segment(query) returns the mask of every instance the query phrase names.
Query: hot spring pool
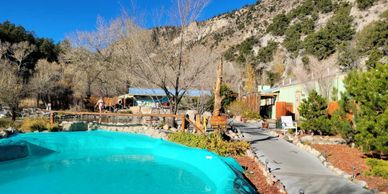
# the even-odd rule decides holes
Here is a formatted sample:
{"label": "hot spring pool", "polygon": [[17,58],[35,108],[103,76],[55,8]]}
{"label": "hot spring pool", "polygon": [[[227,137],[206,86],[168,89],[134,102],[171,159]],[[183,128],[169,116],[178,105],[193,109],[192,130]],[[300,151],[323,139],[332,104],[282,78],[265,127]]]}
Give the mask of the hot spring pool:
{"label": "hot spring pool", "polygon": [[33,133],[17,135],[8,139],[0,140],[0,193],[35,193],[39,194],[50,193],[132,193],[164,193],[168,194],[185,193],[195,194],[206,193],[224,194],[229,193],[255,193],[254,189],[246,181],[241,175],[242,168],[233,158],[224,158],[205,150],[190,148],[166,141],[139,135],[113,132],[97,131],[89,132],[57,133]]}

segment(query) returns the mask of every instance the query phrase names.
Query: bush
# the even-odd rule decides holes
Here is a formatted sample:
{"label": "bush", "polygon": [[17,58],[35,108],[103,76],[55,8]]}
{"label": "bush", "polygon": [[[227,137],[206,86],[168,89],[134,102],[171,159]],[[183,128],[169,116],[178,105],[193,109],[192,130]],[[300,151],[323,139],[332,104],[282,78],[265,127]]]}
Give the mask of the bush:
{"label": "bush", "polygon": [[301,35],[300,28],[300,24],[294,24],[287,29],[285,33],[286,36],[284,42],[283,41],[283,46],[290,52],[294,53],[299,50],[301,42],[300,39]]}
{"label": "bush", "polygon": [[358,50],[353,48],[348,45],[344,44],[345,45],[341,45],[338,50],[339,50],[338,59],[338,64],[342,71],[343,70],[350,70],[356,67],[356,61],[357,61],[359,56],[357,51]]}
{"label": "bush", "polygon": [[255,111],[246,111],[245,113],[244,111],[243,117],[250,120],[257,120],[261,118],[259,113]]}
{"label": "bush", "polygon": [[354,137],[356,133],[356,132],[352,127],[351,122],[346,118],[346,114],[341,108],[340,110],[336,110],[330,119],[331,123],[331,130],[335,133],[341,135],[341,137],[345,139],[347,143],[355,142],[354,141]]}
{"label": "bush", "polygon": [[20,128],[23,132],[27,132],[40,131],[38,132],[45,131],[59,131],[59,127],[57,125],[53,126],[50,125],[50,122],[48,118],[27,118],[23,120]]}
{"label": "bush", "polygon": [[355,140],[356,144],[362,147],[364,151],[384,154],[388,154],[388,129],[387,131],[388,121],[388,64],[379,64],[375,67],[365,72],[354,71],[349,74],[344,81],[347,94],[352,101],[356,102],[357,112],[355,112],[355,121],[357,134],[355,136]]}
{"label": "bush", "polygon": [[274,41],[269,41],[267,46],[265,47],[263,47],[258,51],[257,58],[259,62],[267,63],[273,60],[273,55],[276,50],[278,46],[278,43]]}
{"label": "bush", "polygon": [[282,13],[280,14],[279,14],[273,18],[273,22],[268,26],[267,31],[268,32],[272,32],[272,34],[276,36],[280,36],[284,35],[284,33],[288,26],[290,21],[288,17],[283,13]]}
{"label": "bush", "polygon": [[388,161],[383,160],[379,159],[375,159],[369,158],[366,161],[367,164],[370,168],[370,170],[366,172],[366,175],[371,176],[377,176],[382,177],[386,179],[388,178]]}
{"label": "bush", "polygon": [[300,103],[299,109],[300,115],[302,118],[301,129],[311,131],[315,133],[326,134],[332,134],[333,132],[331,129],[331,123],[328,117],[327,112],[327,104],[326,99],[321,96],[314,90],[309,94],[309,95],[307,99],[303,99],[301,105]]}
{"label": "bush", "polygon": [[10,119],[4,118],[0,118],[0,128],[7,128],[12,126],[13,124],[12,120]]}
{"label": "bush", "polygon": [[[237,94],[226,84],[222,84],[221,87],[221,96],[223,96],[223,98],[221,103],[222,109],[222,110],[220,111],[225,112],[225,108],[229,106],[232,102],[236,100],[237,96]],[[209,101],[208,101],[206,106],[208,111],[213,111],[214,107],[214,95],[212,95],[212,96]]]}
{"label": "bush", "polygon": [[304,57],[303,55],[302,60],[304,66],[308,66],[310,62],[310,61],[309,57],[305,56]]}
{"label": "bush", "polygon": [[355,1],[357,2],[357,7],[360,9],[366,9],[372,6],[373,6],[373,4],[377,1],[375,0],[359,0]]}
{"label": "bush", "polygon": [[227,108],[233,116],[241,116],[247,119],[260,119],[260,114],[256,111],[253,110],[248,104],[243,101],[238,100],[233,102],[227,107]]}
{"label": "bush", "polygon": [[357,48],[364,53],[368,54],[371,50],[386,46],[387,45],[388,27],[388,22],[384,21],[378,21],[370,24],[364,28],[361,32],[357,34],[356,39],[357,44]]}
{"label": "bush", "polygon": [[232,115],[235,116],[243,116],[245,112],[250,110],[250,108],[247,103],[244,103],[246,102],[239,100],[235,100],[237,101],[233,101],[228,107],[227,105],[227,110],[229,110]]}
{"label": "bush", "polygon": [[317,32],[309,35],[305,38],[303,45],[307,52],[315,56],[319,59],[323,59],[335,52],[335,43],[331,37],[330,37],[328,32],[324,30],[321,30]]}
{"label": "bush", "polygon": [[320,12],[325,13],[331,12],[333,9],[333,5],[331,0],[315,0],[316,7]]}
{"label": "bush", "polygon": [[304,3],[292,10],[287,14],[288,18],[293,19],[297,17],[302,18],[303,18],[311,13],[314,9],[315,8],[313,4],[312,0],[305,0]]}
{"label": "bush", "polygon": [[209,135],[199,135],[182,132],[178,132],[169,135],[169,140],[173,142],[179,143],[190,147],[194,147],[208,150],[216,153],[222,156],[241,155],[245,154],[245,153],[249,148],[249,143],[242,141],[225,141],[219,133],[213,133]]}
{"label": "bush", "polygon": [[351,40],[355,31],[352,25],[353,18],[349,15],[351,6],[346,5],[342,5],[336,12],[334,16],[327,22],[326,26],[317,32],[313,33],[306,37],[304,42],[304,46],[307,52],[314,55],[319,59],[323,59],[327,57],[336,51],[336,47],[342,43]]}
{"label": "bush", "polygon": [[374,50],[370,51],[369,59],[366,62],[366,66],[369,68],[375,68],[378,63],[384,56],[384,55],[383,51],[376,49],[372,49]]}

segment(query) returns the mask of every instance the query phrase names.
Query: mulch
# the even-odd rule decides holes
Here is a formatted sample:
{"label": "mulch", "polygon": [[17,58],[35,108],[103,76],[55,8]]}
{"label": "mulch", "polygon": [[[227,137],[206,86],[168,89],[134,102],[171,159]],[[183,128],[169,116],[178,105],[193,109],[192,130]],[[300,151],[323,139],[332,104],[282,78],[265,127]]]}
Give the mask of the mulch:
{"label": "mulch", "polygon": [[369,176],[365,176],[364,172],[370,170],[366,162],[366,156],[362,152],[355,148],[352,148],[346,145],[324,145],[312,144],[311,146],[315,149],[322,153],[332,165],[342,170],[351,175],[353,171],[352,168],[355,167],[355,171],[356,179],[365,181],[370,189],[376,189],[381,192],[388,192],[388,180],[381,177]]}
{"label": "mulch", "polygon": [[257,163],[252,159],[246,156],[236,156],[238,157],[234,157],[240,164],[242,166],[246,169],[245,174],[246,178],[248,178],[255,187],[258,192],[262,194],[280,194],[280,193],[276,185],[277,184],[272,185],[267,183],[266,178],[263,173],[263,172],[259,167]]}

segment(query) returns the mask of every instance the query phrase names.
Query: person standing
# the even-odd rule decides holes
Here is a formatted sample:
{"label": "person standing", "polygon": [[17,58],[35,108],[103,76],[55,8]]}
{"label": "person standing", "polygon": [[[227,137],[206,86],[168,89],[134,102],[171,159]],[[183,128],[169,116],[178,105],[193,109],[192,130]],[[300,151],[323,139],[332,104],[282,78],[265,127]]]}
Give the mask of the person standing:
{"label": "person standing", "polygon": [[104,107],[104,102],[102,96],[98,101],[96,105],[97,106],[98,106],[99,111],[101,114]]}

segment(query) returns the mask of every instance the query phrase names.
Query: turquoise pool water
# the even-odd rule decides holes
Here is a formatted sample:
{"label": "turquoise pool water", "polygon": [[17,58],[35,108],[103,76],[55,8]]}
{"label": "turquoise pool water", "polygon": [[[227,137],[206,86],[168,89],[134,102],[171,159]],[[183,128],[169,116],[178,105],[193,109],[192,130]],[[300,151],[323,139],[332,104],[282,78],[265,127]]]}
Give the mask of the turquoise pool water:
{"label": "turquoise pool water", "polygon": [[255,193],[253,189],[241,175],[242,168],[231,158],[224,158],[205,150],[190,148],[159,139],[138,135],[122,133],[98,131],[90,132],[56,133],[34,133],[18,135],[8,139],[0,140],[0,193],[106,193],[167,193],[188,193],[192,194],[209,193],[221,194],[230,193]]}

